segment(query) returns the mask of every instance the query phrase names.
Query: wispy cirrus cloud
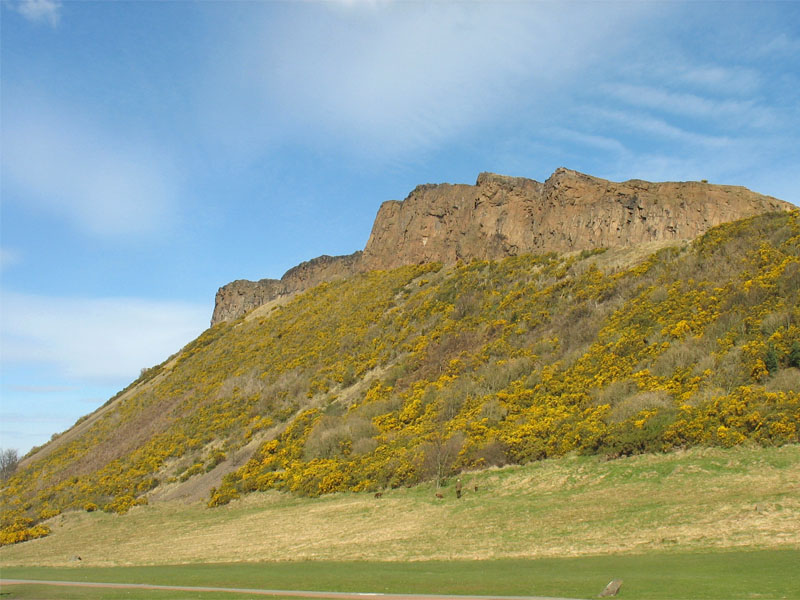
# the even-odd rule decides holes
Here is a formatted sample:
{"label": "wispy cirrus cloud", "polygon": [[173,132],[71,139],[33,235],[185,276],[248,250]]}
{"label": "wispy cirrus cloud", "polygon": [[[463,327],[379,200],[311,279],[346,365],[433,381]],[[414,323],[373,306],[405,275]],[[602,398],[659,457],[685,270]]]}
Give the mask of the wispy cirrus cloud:
{"label": "wispy cirrus cloud", "polygon": [[137,298],[56,297],[3,291],[0,295],[0,362],[3,380],[0,391],[0,446],[26,450],[33,445],[44,443],[54,432],[66,429],[91,406],[95,408],[137,377],[141,368],[160,363],[204,330],[208,323],[209,307],[197,304]]}
{"label": "wispy cirrus cloud", "polygon": [[20,1],[9,3],[16,11],[31,22],[42,23],[55,27],[59,24],[61,16],[62,4],[60,0],[18,0]]}
{"label": "wispy cirrus cloud", "polygon": [[652,85],[617,83],[602,86],[602,90],[611,97],[625,104],[670,114],[717,121],[734,119],[739,123],[749,128],[769,126],[775,122],[775,116],[770,109],[761,105],[753,98],[744,99],[727,97],[716,98],[686,91],[674,91]]}
{"label": "wispy cirrus cloud", "polygon": [[643,111],[611,109],[598,107],[592,110],[595,119],[614,124],[622,134],[630,135],[632,131],[659,139],[711,148],[717,148],[729,146],[733,141],[731,137],[725,134],[719,135],[697,132],[674,123],[660,116]]}
{"label": "wispy cirrus cloud", "polygon": [[371,6],[310,5],[287,14],[272,14],[270,20],[255,20],[236,30],[233,49],[220,54],[220,63],[209,79],[219,82],[206,98],[208,122],[219,136],[227,134],[237,140],[260,135],[269,140],[309,143],[365,156],[401,157],[435,148],[515,114],[534,112],[546,104],[579,74],[618,50],[626,36],[620,35],[656,9],[641,4],[613,8],[583,4],[579,6],[513,3],[421,4],[396,3],[375,8]]}
{"label": "wispy cirrus cloud", "polygon": [[781,33],[772,37],[769,42],[757,48],[755,53],[760,57],[781,58],[787,57],[794,60],[800,52],[800,37],[787,35],[786,33]]}
{"label": "wispy cirrus cloud", "polygon": [[624,154],[629,151],[620,140],[612,136],[600,135],[588,132],[584,132],[566,127],[552,127],[541,132],[552,139],[564,141],[582,146],[619,154]]}
{"label": "wispy cirrus cloud", "polygon": [[163,301],[129,298],[64,298],[6,292],[2,296],[3,315],[0,324],[0,336],[3,340],[2,359],[5,364],[22,364],[53,368],[73,383],[115,381],[135,378],[141,368],[157,364],[201,333],[207,327],[209,310],[207,306],[183,302]]}
{"label": "wispy cirrus cloud", "polygon": [[751,67],[736,65],[678,63],[669,67],[670,79],[676,82],[728,95],[749,95],[756,91],[761,85],[762,77],[757,70]]}
{"label": "wispy cirrus cloud", "polygon": [[111,131],[99,126],[80,112],[55,107],[21,91],[7,88],[4,92],[3,115],[2,175],[5,201],[16,201],[58,217],[65,218],[84,231],[103,237],[141,235],[163,230],[172,219],[176,193],[175,176],[162,152],[152,145],[133,140],[125,131]]}
{"label": "wispy cirrus cloud", "polygon": [[35,394],[57,394],[74,391],[78,389],[77,386],[63,385],[9,385],[6,389],[15,392]]}
{"label": "wispy cirrus cloud", "polygon": [[21,261],[21,257],[20,253],[12,249],[6,248],[0,248],[0,272],[19,264]]}

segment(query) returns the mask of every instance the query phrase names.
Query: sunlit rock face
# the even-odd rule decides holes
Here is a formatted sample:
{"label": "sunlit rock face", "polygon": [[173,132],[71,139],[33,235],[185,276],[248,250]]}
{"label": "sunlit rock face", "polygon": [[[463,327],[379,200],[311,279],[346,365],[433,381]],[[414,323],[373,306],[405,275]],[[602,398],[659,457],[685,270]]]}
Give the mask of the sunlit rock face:
{"label": "sunlit rock face", "polygon": [[312,288],[320,283],[374,269],[391,269],[405,265],[432,262],[452,263],[477,259],[496,259],[524,253],[563,252],[609,247],[633,246],[652,241],[693,239],[713,226],[761,213],[795,208],[791,204],[736,186],[715,185],[704,182],[672,182],[654,183],[638,180],[617,183],[559,167],[544,183],[524,178],[485,173],[479,175],[475,185],[455,184],[424,184],[414,189],[405,200],[384,202],[380,207],[364,251],[344,256],[321,256],[290,269],[280,280],[266,279],[256,282],[238,280],[224,286],[217,293],[212,324],[233,319],[279,296]]}
{"label": "sunlit rock face", "polygon": [[631,246],[653,241],[694,238],[716,225],[760,213],[793,208],[790,204],[737,187],[695,182],[652,183],[639,180],[616,183],[561,168],[543,183],[527,179],[482,173],[474,185],[420,185],[403,202],[391,201],[381,206],[363,255],[364,269],[386,269],[408,264],[437,261],[452,263],[458,260],[497,259],[516,254],[538,252],[563,252],[604,247]]}

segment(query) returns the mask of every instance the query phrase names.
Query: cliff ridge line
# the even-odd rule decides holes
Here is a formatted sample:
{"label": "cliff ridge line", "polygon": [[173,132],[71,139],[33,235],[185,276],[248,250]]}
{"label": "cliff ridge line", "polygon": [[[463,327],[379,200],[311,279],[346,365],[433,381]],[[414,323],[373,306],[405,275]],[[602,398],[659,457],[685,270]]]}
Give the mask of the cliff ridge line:
{"label": "cliff ridge line", "polygon": [[311,288],[322,282],[347,277],[357,273],[430,262],[452,263],[477,259],[495,260],[518,254],[577,251],[602,247],[628,247],[650,242],[692,239],[717,225],[762,213],[796,208],[789,203],[736,186],[710,184],[706,182],[651,182],[635,179],[617,183],[560,167],[545,182],[485,172],[479,174],[475,184],[420,184],[402,201],[392,200],[381,203],[365,249],[345,256],[322,256],[302,263],[286,272],[280,280],[266,279],[255,282],[240,279],[218,289],[211,325],[235,318],[277,297]]}

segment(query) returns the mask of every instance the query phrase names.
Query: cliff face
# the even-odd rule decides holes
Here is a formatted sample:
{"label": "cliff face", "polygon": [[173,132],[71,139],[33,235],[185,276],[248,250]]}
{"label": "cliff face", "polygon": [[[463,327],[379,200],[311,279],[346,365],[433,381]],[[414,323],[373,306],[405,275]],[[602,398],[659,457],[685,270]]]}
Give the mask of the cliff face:
{"label": "cliff face", "polygon": [[651,241],[692,239],[715,225],[766,212],[793,209],[791,204],[738,187],[695,182],[654,183],[638,180],[617,183],[560,168],[543,183],[528,179],[485,173],[480,174],[475,185],[428,184],[419,186],[403,201],[387,201],[380,208],[364,251],[337,257],[323,256],[301,264],[287,272],[280,280],[236,281],[221,288],[217,294],[212,324],[234,318],[280,295],[308,289],[322,282],[374,269],[391,269],[404,265],[431,262],[454,263],[459,260],[496,259],[523,253],[560,252],[606,247],[632,246]]}
{"label": "cliff face", "polygon": [[212,318],[211,325],[224,321],[234,319],[279,296],[311,288],[325,281],[346,277],[358,272],[362,254],[360,251],[353,254],[333,257],[324,255],[302,263],[286,272],[280,280],[272,279],[263,279],[259,281],[237,280],[219,288],[215,300],[215,307]]}
{"label": "cliff face", "polygon": [[223,286],[217,291],[215,299],[215,306],[212,317],[211,325],[228,320],[233,320],[255,308],[279,296],[287,293],[285,287],[280,280],[272,279],[263,279],[256,282],[245,280],[237,280]]}
{"label": "cliff face", "polygon": [[404,202],[386,202],[381,206],[364,252],[365,269],[387,269],[411,263],[438,261],[446,263],[477,258],[494,259],[522,253],[563,252],[601,247],[632,246],[651,241],[694,238],[713,226],[760,213],[791,208],[789,204],[739,187],[714,185],[698,182],[672,183],[652,183],[638,180],[616,183],[561,168],[557,170],[545,183],[485,173],[480,175],[475,186],[461,185],[419,186]]}

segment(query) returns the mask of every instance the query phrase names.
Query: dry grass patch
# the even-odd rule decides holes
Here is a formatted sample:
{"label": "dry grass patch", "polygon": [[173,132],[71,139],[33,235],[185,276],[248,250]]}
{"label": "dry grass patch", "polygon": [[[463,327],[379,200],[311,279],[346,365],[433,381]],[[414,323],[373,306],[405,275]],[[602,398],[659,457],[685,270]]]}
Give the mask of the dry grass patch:
{"label": "dry grass patch", "polygon": [[776,448],[697,449],[666,455],[640,456],[606,462],[594,457],[572,457],[462,475],[465,493],[458,501],[453,486],[443,488],[444,499],[437,499],[429,485],[387,491],[379,500],[371,494],[340,494],[307,500],[276,492],[258,493],[215,510],[199,504],[166,503],[135,508],[127,515],[75,512],[52,519],[52,536],[0,549],[0,561],[5,565],[68,565],[72,556],[81,555],[83,565],[120,565],[211,562],[308,560],[398,560],[524,558],[735,548],[800,548],[800,445]]}

